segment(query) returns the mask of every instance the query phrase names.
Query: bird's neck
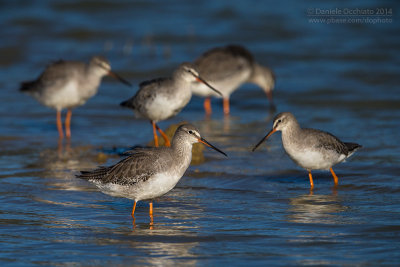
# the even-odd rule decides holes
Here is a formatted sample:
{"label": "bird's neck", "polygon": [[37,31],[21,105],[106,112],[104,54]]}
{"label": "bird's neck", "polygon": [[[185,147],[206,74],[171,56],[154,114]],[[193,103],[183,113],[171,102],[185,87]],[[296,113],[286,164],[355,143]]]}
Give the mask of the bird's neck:
{"label": "bird's neck", "polygon": [[301,129],[300,125],[296,122],[292,122],[292,123],[286,126],[284,130],[282,130],[282,140],[284,144],[289,140],[292,142],[295,141],[297,141],[298,138],[301,138],[301,133],[300,135]]}
{"label": "bird's neck", "polygon": [[256,85],[265,90],[269,90],[273,88],[274,86],[274,81],[273,74],[269,68],[265,67],[262,66],[257,63],[254,62],[253,65],[252,71],[248,79],[248,82]]}
{"label": "bird's neck", "polygon": [[181,90],[179,91],[185,92],[183,91],[191,92],[191,86],[190,82],[186,81],[183,79],[174,79],[175,88]]}
{"label": "bird's neck", "polygon": [[189,165],[191,161],[192,155],[192,146],[194,145],[186,140],[179,140],[182,139],[178,136],[175,136],[172,141],[171,146],[172,150],[175,155],[175,157],[179,158],[183,161],[184,165]]}
{"label": "bird's neck", "polygon": [[189,102],[192,96],[191,84],[186,81],[178,79],[174,81],[173,90],[171,90],[170,95],[174,97],[177,105],[183,107]]}
{"label": "bird's neck", "polygon": [[264,87],[264,85],[262,82],[261,71],[261,67],[257,63],[253,63],[252,68],[252,70],[248,79],[248,82],[256,85],[260,87]]}
{"label": "bird's neck", "polygon": [[97,67],[93,66],[89,64],[86,69],[86,71],[88,79],[89,79],[94,82],[97,81],[100,83],[100,81],[102,78],[102,77],[106,75],[105,71]]}

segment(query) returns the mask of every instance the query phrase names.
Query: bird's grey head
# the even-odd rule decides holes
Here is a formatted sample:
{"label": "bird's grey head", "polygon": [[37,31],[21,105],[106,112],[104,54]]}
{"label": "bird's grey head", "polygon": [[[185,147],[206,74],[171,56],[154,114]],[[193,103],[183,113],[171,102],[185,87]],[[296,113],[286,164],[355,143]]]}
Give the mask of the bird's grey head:
{"label": "bird's grey head", "polygon": [[272,129],[268,132],[266,136],[257,143],[252,150],[254,152],[257,148],[258,147],[274,133],[277,131],[281,131],[284,132],[288,127],[290,132],[290,127],[298,127],[298,125],[297,121],[291,112],[285,112],[281,113],[280,113],[274,118],[273,125]]}
{"label": "bird's grey head", "polygon": [[185,63],[180,64],[176,71],[174,73],[174,77],[185,80],[187,82],[195,82],[199,76],[198,72],[193,64],[187,62],[183,62]]}
{"label": "bird's grey head", "polygon": [[[190,142],[188,143],[193,144],[199,142],[209,147],[226,156],[228,155],[216,147],[200,136],[200,132],[199,131],[196,127],[191,124],[184,124],[179,127],[176,132],[174,138],[181,139],[181,143],[183,141]],[[174,140],[173,143],[175,143]]]}
{"label": "bird's grey head", "polygon": [[273,124],[273,129],[276,131],[281,131],[285,129],[285,128],[297,123],[297,121],[293,114],[289,112],[282,112],[275,116]]}
{"label": "bird's grey head", "polygon": [[111,66],[108,60],[105,58],[101,56],[95,56],[91,59],[90,64],[91,68],[95,69],[96,71],[97,72],[102,75],[106,75],[110,72],[111,68]]}
{"label": "bird's grey head", "polygon": [[115,78],[116,79],[128,86],[132,86],[130,83],[119,75],[112,71],[111,70],[111,66],[108,60],[105,58],[101,56],[94,56],[91,60],[89,66],[89,72],[98,78],[102,78],[103,76],[108,75]]}
{"label": "bird's grey head", "polygon": [[175,135],[186,140],[190,143],[195,143],[199,142],[199,139],[201,139],[201,136],[199,131],[194,125],[190,124],[184,124],[177,128]]}
{"label": "bird's grey head", "polygon": [[275,75],[271,69],[265,66],[262,66],[256,63],[254,63],[252,75],[250,77],[248,82],[253,83],[262,88],[263,90],[267,95],[270,101],[272,101],[272,90],[273,90],[275,86],[275,82],[276,78]]}
{"label": "bird's grey head", "polygon": [[185,81],[186,83],[190,83],[199,82],[204,84],[208,87],[213,91],[222,96],[222,93],[216,89],[207,82],[202,78],[200,77],[198,72],[194,65],[192,63],[184,62],[178,68],[175,72],[174,75],[174,79],[178,80],[179,81]]}

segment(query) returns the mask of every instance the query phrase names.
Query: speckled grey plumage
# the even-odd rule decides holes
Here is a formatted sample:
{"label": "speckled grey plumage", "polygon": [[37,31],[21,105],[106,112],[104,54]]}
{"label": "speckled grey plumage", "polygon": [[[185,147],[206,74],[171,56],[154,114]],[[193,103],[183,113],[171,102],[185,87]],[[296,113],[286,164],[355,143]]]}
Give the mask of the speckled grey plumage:
{"label": "speckled grey plumage", "polygon": [[272,133],[276,131],[282,131],[282,142],[285,150],[292,160],[296,162],[300,166],[308,170],[322,169],[324,170],[330,168],[336,164],[341,162],[352,155],[361,146],[355,143],[349,143],[343,142],[330,133],[315,129],[305,128],[301,128],[293,114],[289,112],[284,112],[279,114],[274,118],[273,129],[255,148]]}
{"label": "speckled grey plumage", "polygon": [[[190,124],[186,124],[179,127],[176,131],[172,140],[171,147],[151,148],[141,148],[130,151],[131,155],[112,166],[108,167],[101,167],[93,171],[86,172],[84,171],[77,177],[92,181],[103,191],[108,194],[126,197],[138,201],[144,199],[151,199],[164,194],[173,188],[181,178],[191,162],[192,154],[192,145],[202,139],[199,132],[196,127]],[[214,147],[217,151],[222,152]]]}
{"label": "speckled grey plumage", "polygon": [[223,79],[229,79],[233,76],[245,69],[251,69],[255,61],[252,55],[248,50],[243,47],[235,45],[229,45],[229,46],[213,48],[213,49],[207,51],[193,62],[197,68],[200,74],[205,77],[211,82],[216,81]]}
{"label": "speckled grey plumage", "polygon": [[[83,104],[91,97],[97,93],[102,77],[110,72],[110,65],[107,59],[100,56],[96,56],[91,59],[89,64],[77,61],[68,61],[60,60],[48,65],[41,75],[35,80],[21,83],[20,91],[30,94],[38,100],[41,104],[60,110],[66,108],[73,108]],[[70,92],[71,97],[56,97],[63,89],[71,91]],[[77,90],[65,89],[68,86],[76,86]]]}
{"label": "speckled grey plumage", "polygon": [[191,98],[192,94],[190,87],[190,83],[196,79],[191,72],[192,70],[196,75],[197,72],[192,64],[188,63],[182,63],[175,71],[171,77],[165,78],[159,78],[143,82],[139,85],[139,89],[135,95],[129,99],[121,103],[121,106],[127,107],[133,109],[137,117],[141,118],[145,118],[155,122],[167,119],[176,115],[187,105]]}
{"label": "speckled grey plumage", "polygon": [[[207,51],[194,61],[195,66],[204,79],[208,81],[214,86],[220,90],[224,98],[229,98],[230,94],[238,88],[242,84],[247,82],[256,84],[262,88],[267,93],[271,95],[271,92],[275,84],[275,75],[269,67],[262,66],[255,61],[251,53],[244,47],[237,45],[229,45],[227,46],[214,48],[208,51]],[[205,97],[210,96],[218,96],[214,92],[204,90],[204,87],[200,84],[195,84],[192,88],[194,94]]]}

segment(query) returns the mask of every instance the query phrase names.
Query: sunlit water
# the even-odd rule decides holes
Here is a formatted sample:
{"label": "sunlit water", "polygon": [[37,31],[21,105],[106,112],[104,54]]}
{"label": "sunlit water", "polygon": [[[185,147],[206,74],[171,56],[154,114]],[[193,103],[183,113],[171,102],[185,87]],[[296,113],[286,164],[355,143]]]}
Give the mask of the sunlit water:
{"label": "sunlit water", "polygon": [[[4,1],[0,3],[0,89],[0,225],[0,260],[1,264],[40,265],[131,265],[140,264],[175,265],[271,264],[284,265],[400,264],[400,150],[397,142],[400,133],[399,56],[400,38],[396,7],[389,2],[376,1],[323,4],[313,0],[307,5],[292,1],[270,4],[259,1],[173,1],[163,4],[157,1],[120,1]],[[229,43],[239,43],[249,48],[260,62],[273,68],[277,77],[275,100],[277,111],[292,111],[303,126],[318,128],[331,132],[343,140],[360,143],[364,146],[347,162],[334,167],[341,184],[335,188],[329,172],[314,172],[315,191],[310,192],[307,172],[296,166],[284,153],[278,133],[253,154],[249,150],[270,128],[273,115],[263,92],[250,84],[231,95],[231,117],[223,118],[220,100],[213,100],[214,113],[211,119],[204,118],[202,99],[195,97],[177,117],[159,124],[164,128],[181,121],[189,121],[198,126],[203,136],[229,154],[228,159],[211,150],[206,150],[206,162],[189,168],[175,189],[155,201],[154,226],[149,225],[148,202],[138,202],[134,227],[130,215],[132,201],[101,194],[94,185],[74,177],[81,170],[88,170],[102,164],[111,164],[121,159],[117,152],[135,145],[145,145],[153,135],[148,121],[134,120],[131,111],[119,107],[119,103],[135,93],[137,86],[131,89],[110,79],[105,79],[98,94],[84,106],[74,110],[72,120],[72,142],[58,149],[54,111],[40,105],[33,99],[18,92],[19,82],[35,78],[47,63],[60,58],[85,60],[95,53],[108,56],[114,70],[136,85],[142,80],[169,75],[181,61],[190,61],[209,48]],[[393,23],[328,24],[308,22],[307,8],[334,8],[345,6],[356,8],[394,7]]]}

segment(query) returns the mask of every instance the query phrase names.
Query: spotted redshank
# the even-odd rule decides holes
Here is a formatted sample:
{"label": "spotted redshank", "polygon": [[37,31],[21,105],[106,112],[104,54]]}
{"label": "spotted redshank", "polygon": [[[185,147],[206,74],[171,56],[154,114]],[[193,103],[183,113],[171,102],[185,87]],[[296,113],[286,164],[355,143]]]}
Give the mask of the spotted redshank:
{"label": "spotted redshank", "polygon": [[191,84],[199,82],[207,86],[208,90],[212,90],[218,94],[222,94],[210,85],[203,79],[199,75],[197,71],[193,65],[189,63],[183,63],[174,71],[172,78],[160,78],[143,82],[139,86],[140,88],[133,97],[121,103],[120,105],[134,110],[136,117],[148,119],[152,122],[155,146],[158,147],[158,142],[157,129],[164,139],[166,146],[170,146],[170,142],[164,132],[158,127],[157,122],[173,117],[177,114],[187,105],[190,100],[192,95],[191,88]]}
{"label": "spotted redshank", "polygon": [[[272,93],[275,83],[275,77],[272,71],[268,67],[262,66],[255,61],[252,55],[248,50],[241,46],[235,45],[231,45],[223,47],[217,47],[206,52],[193,62],[201,75],[205,79],[213,86],[217,88],[221,91],[223,99],[223,106],[224,114],[228,115],[230,111],[229,101],[230,95],[244,83],[252,83],[257,85],[263,89],[272,104]],[[211,96],[215,97],[220,97],[200,84],[194,84],[192,90],[194,94],[205,98],[204,107],[206,114],[210,115],[212,111],[211,106]]]}
{"label": "spotted redshank", "polygon": [[108,167],[101,167],[93,171],[87,172],[82,172],[77,177],[91,181],[104,193],[114,196],[123,197],[134,200],[131,216],[134,218],[134,214],[137,202],[141,200],[150,200],[150,206],[149,213],[152,220],[153,208],[152,199],[163,195],[172,190],[184,174],[191,161],[193,144],[199,142],[204,144],[227,156],[226,154],[202,138],[197,128],[190,124],[183,124],[176,131],[173,138],[171,147],[149,148],[140,148],[129,151],[131,155],[112,166]]}
{"label": "spotted redshank", "polygon": [[357,150],[362,147],[359,144],[342,142],[336,137],[329,133],[315,129],[301,128],[293,114],[288,112],[284,112],[279,114],[274,118],[273,127],[271,131],[253,148],[253,151],[263,142],[276,131],[282,131],[282,141],[285,151],[294,162],[308,171],[311,189],[315,186],[314,185],[311,170],[330,170],[331,173],[334,179],[334,184],[338,185],[338,178],[332,168],[335,165],[344,161],[349,157]]}
{"label": "spotted redshank", "polygon": [[100,56],[95,56],[90,60],[89,64],[77,61],[65,61],[61,60],[53,63],[46,67],[43,73],[35,80],[21,83],[20,92],[25,92],[31,95],[35,98],[42,104],[46,106],[57,110],[57,127],[60,139],[64,138],[61,119],[61,113],[62,109],[67,109],[65,124],[65,134],[68,139],[71,135],[70,125],[72,112],[72,108],[83,105],[86,101],[97,93],[102,77],[106,75],[110,75],[125,84],[131,86],[131,84],[112,71],[108,60]]}

